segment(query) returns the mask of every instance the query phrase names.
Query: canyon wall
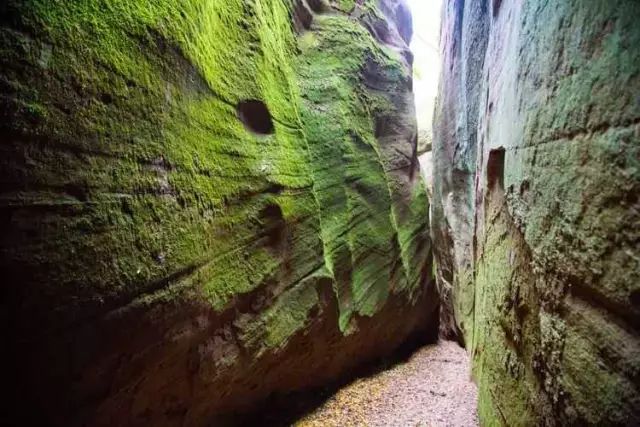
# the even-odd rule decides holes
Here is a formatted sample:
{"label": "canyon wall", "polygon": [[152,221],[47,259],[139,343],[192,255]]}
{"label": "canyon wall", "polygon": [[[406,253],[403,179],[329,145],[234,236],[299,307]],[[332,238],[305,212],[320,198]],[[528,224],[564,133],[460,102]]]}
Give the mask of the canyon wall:
{"label": "canyon wall", "polygon": [[202,425],[233,423],[238,413],[250,409],[271,394],[326,384],[368,360],[387,355],[408,339],[428,339],[437,327],[437,298],[433,281],[426,192],[418,172],[410,51],[411,17],[402,1],[243,0],[47,1],[8,1],[0,5],[0,274],[3,282],[1,308],[9,399],[3,399],[2,421],[25,425]]}
{"label": "canyon wall", "polygon": [[543,1],[453,0],[445,2],[441,38],[443,67],[434,125],[434,178],[432,225],[438,285],[443,295],[441,333],[464,342],[473,359],[473,374],[479,386],[479,412],[483,425],[640,425],[640,170],[640,3],[634,0],[592,2],[583,0]]}

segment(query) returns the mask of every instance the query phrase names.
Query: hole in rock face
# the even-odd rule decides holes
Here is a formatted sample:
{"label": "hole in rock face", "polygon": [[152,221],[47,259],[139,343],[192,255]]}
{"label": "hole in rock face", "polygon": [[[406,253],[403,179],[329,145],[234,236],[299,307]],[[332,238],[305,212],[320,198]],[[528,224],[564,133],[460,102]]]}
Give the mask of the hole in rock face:
{"label": "hole in rock face", "polygon": [[107,93],[102,93],[100,97],[101,102],[108,105],[109,103],[110,105],[113,101],[113,98],[111,94]]}
{"label": "hole in rock face", "polygon": [[491,150],[489,154],[489,158],[487,168],[488,182],[490,190],[497,185],[500,190],[504,190],[504,173],[505,151],[503,147],[499,149]]}
{"label": "hole in rock face", "polygon": [[274,126],[271,116],[267,107],[262,101],[256,100],[248,100],[238,103],[237,110],[238,117],[243,123],[248,130],[254,133],[262,135],[274,134]]}

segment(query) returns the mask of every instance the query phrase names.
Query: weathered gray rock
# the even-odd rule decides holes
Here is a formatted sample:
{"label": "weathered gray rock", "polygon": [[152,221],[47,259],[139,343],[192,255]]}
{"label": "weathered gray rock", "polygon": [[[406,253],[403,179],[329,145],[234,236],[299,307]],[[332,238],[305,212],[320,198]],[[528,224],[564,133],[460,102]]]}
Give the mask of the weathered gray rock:
{"label": "weathered gray rock", "polygon": [[441,327],[445,335],[461,337],[474,359],[474,375],[479,384],[480,415],[484,425],[636,425],[640,423],[640,205],[640,7],[639,1],[593,2],[578,0],[521,2],[452,0],[445,3],[442,33],[443,71],[434,127],[434,193],[432,222],[438,282],[446,302]]}

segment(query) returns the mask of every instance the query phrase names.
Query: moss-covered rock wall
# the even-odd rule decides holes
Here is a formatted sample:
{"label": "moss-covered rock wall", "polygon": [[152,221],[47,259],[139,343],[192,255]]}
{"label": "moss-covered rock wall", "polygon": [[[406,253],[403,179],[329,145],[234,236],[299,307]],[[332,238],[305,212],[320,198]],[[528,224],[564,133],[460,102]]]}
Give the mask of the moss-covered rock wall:
{"label": "moss-covered rock wall", "polygon": [[427,337],[436,323],[427,202],[416,159],[416,130],[408,43],[412,20],[401,1],[179,0],[8,1],[0,4],[0,276],[2,280],[2,318],[9,387],[14,392],[2,414],[10,420],[65,425],[201,425],[234,421],[234,413],[250,409],[270,394],[325,384],[363,362],[387,354],[411,336]]}
{"label": "moss-covered rock wall", "polygon": [[442,332],[462,340],[473,357],[473,372],[479,386],[479,411],[483,425],[636,425],[640,423],[640,203],[640,25],[640,4],[636,1],[595,2],[581,0],[509,2],[505,1],[454,0],[445,2],[442,31],[443,71],[434,126],[434,186],[432,220],[438,283],[443,295]]}

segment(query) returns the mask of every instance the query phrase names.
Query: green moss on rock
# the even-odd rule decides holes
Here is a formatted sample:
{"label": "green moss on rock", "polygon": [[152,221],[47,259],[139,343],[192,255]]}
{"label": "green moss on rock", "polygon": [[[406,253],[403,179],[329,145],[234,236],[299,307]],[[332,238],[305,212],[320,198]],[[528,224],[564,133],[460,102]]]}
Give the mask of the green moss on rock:
{"label": "green moss on rock", "polygon": [[[418,328],[414,319],[430,316],[437,302],[424,297],[430,289],[430,246],[426,230],[428,203],[411,159],[415,119],[411,115],[410,68],[397,48],[382,45],[352,13],[357,8],[372,19],[387,19],[368,2],[338,1],[330,13],[314,15],[309,31],[296,35],[292,21],[294,3],[288,0],[78,1],[9,1],[1,4],[0,45],[0,162],[2,229],[0,269],[9,280],[5,305],[16,364],[16,379],[27,390],[16,399],[41,404],[44,415],[91,424],[118,414],[147,424],[161,423],[172,416],[197,423],[266,396],[288,373],[277,369],[262,385],[251,386],[264,367],[298,353],[292,343],[311,331],[332,346],[363,328],[374,336],[383,332],[370,318],[404,308],[397,323],[384,331],[396,331],[385,353]],[[240,121],[237,105],[245,101],[263,102],[273,123],[273,134],[257,135]],[[321,374],[333,379],[366,354],[350,350],[347,357]],[[324,361],[323,346],[316,347],[310,359]],[[170,403],[171,410],[148,401],[148,395]],[[380,135],[380,122],[395,124]],[[79,401],[86,405],[81,414],[73,409]],[[43,376],[27,374],[48,366]],[[298,377],[286,386],[300,387]]]}

